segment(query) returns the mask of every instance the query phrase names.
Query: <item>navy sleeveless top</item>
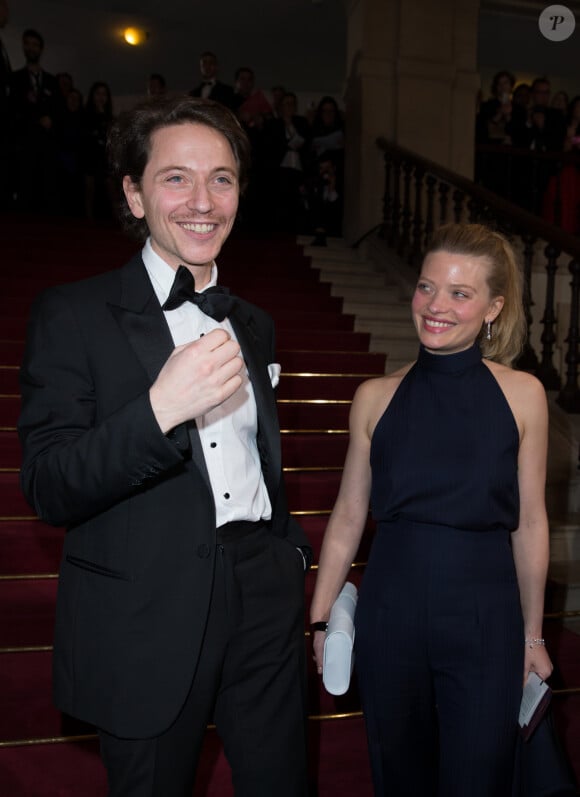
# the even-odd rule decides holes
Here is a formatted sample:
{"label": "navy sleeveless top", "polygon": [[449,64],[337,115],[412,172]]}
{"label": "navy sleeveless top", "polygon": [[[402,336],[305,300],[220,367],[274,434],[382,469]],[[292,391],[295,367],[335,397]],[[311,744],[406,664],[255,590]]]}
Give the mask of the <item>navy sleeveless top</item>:
{"label": "navy sleeveless top", "polygon": [[519,496],[517,476],[519,434],[515,420],[505,397],[489,368],[483,363],[479,346],[476,344],[467,350],[451,355],[433,354],[421,347],[417,361],[403,379],[373,433],[370,458],[372,471],[371,508],[374,519],[379,523],[407,520],[474,531],[482,531],[517,528],[519,520]]}

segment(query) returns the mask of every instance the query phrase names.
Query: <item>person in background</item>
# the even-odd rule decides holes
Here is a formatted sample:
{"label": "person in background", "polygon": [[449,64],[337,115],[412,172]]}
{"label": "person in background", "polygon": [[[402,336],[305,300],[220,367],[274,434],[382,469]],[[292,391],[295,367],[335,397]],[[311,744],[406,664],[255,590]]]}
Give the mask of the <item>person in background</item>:
{"label": "person in background", "polygon": [[273,205],[273,224],[275,229],[290,232],[295,234],[304,229],[306,212],[305,205],[305,194],[306,190],[304,169],[309,140],[309,125],[305,118],[298,114],[297,97],[293,92],[286,92],[280,104],[279,117],[268,118],[264,124],[264,138],[265,158],[267,162],[276,196],[274,202],[270,196],[269,200]]}
{"label": "person in background", "polygon": [[201,82],[190,92],[191,96],[197,97],[208,98],[220,102],[230,109],[234,108],[234,91],[232,86],[224,83],[218,79],[219,66],[217,57],[212,51],[205,51],[201,53],[199,61],[199,67],[201,78]]}
{"label": "person in background", "polygon": [[[14,155],[13,124],[10,103],[10,90],[12,71],[9,55],[3,42],[0,37],[0,171],[3,176],[0,182],[0,210],[12,210],[14,203],[14,197],[16,190],[16,177],[14,169]],[[0,31],[6,26],[9,20],[9,8],[7,0],[0,0]]]}
{"label": "person in background", "polygon": [[334,151],[338,154],[343,154],[345,141],[344,134],[344,122],[342,114],[335,99],[328,95],[321,98],[314,114],[311,125],[311,148],[314,161],[324,152]]}
{"label": "person in background", "polygon": [[262,90],[256,87],[254,71],[250,67],[242,66],[237,69],[235,74],[234,95],[234,107],[239,119],[247,130],[257,129],[262,130],[266,119],[272,117],[272,107]]}
{"label": "person in background", "polygon": [[41,64],[44,47],[44,40],[41,34],[33,29],[26,29],[22,35],[22,46],[26,65],[12,73],[10,85],[10,109],[13,118],[17,168],[17,206],[19,210],[54,212],[57,202],[56,179],[56,167],[53,130],[56,100],[58,89],[55,76],[44,69]]}
{"label": "person in background", "polygon": [[510,367],[521,349],[526,329],[520,273],[513,249],[503,235],[477,224],[450,224],[437,229],[426,253],[410,308],[419,340],[418,360],[391,374],[362,383],[356,392],[350,413],[350,440],[339,493],[325,533],[311,608],[315,660],[322,673],[325,622],[352,564],[367,521],[369,502],[377,527],[361,587],[355,618],[356,664],[376,797],[511,797],[522,687],[531,671],[545,680],[553,670],[542,635],[544,592],[549,555],[548,521],[544,502],[549,412],[544,389],[535,377]]}
{"label": "person in background", "polygon": [[149,97],[162,96],[165,94],[167,89],[165,77],[159,73],[152,73],[149,77],[147,87],[147,93]]}
{"label": "person in background", "polygon": [[491,98],[481,103],[476,124],[476,140],[480,143],[511,143],[509,128],[512,116],[512,93],[516,80],[513,74],[504,70],[494,76],[491,87]]}
{"label": "person in background", "polygon": [[343,190],[333,152],[324,152],[318,158],[318,173],[308,184],[308,204],[310,212],[310,231],[314,232],[313,246],[327,246],[327,236],[340,237],[342,233],[343,201]]}
{"label": "person in background", "polygon": [[120,193],[120,212],[125,226],[143,242],[143,249],[119,270],[104,262],[102,275],[47,290],[34,303],[21,373],[22,408],[18,426],[23,452],[21,487],[43,521],[67,528],[59,578],[53,660],[54,698],[60,710],[97,726],[111,797],[184,797],[191,794],[207,722],[215,722],[231,767],[236,797],[307,797],[304,613],[304,579],[313,555],[307,537],[288,510],[283,479],[275,389],[281,369],[275,360],[273,320],[265,311],[219,288],[216,260],[232,229],[249,168],[249,143],[234,115],[221,104],[184,95],[144,101],[118,117],[110,132],[111,169]]}
{"label": "person in background", "polygon": [[564,91],[559,91],[554,94],[550,104],[550,107],[560,112],[565,118],[568,114],[569,100],[568,94]]}
{"label": "person in background", "polygon": [[114,118],[112,97],[109,85],[103,81],[96,81],[90,88],[84,111],[84,134],[83,165],[85,177],[85,216],[92,221],[107,222],[113,220],[114,193],[107,160],[107,137]]}
{"label": "person in background", "polygon": [[65,215],[74,216],[85,216],[85,180],[84,169],[85,123],[83,98],[80,92],[76,88],[72,88],[68,91],[63,107],[55,117],[54,130],[57,172],[57,182],[59,194],[59,212]]}

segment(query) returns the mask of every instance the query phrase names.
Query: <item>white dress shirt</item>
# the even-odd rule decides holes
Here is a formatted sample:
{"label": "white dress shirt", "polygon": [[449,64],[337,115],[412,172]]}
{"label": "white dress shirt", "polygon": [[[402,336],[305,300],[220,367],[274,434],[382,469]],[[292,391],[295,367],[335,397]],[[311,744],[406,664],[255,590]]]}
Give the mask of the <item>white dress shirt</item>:
{"label": "white dress shirt", "polygon": [[[271,505],[263,477],[256,440],[257,430],[257,408],[251,383],[245,368],[242,372],[243,382],[239,389],[223,403],[195,420],[199,433],[215,502],[217,526],[237,520],[257,521],[271,518]],[[214,329],[223,328],[236,340],[235,333],[228,318],[219,322],[205,314],[192,302],[186,302],[178,308],[164,312],[175,346],[191,342]],[[176,272],[153,251],[149,238],[142,251],[142,257],[154,290],[161,305],[167,300]],[[209,284],[204,289],[217,283],[217,267],[214,261]]]}

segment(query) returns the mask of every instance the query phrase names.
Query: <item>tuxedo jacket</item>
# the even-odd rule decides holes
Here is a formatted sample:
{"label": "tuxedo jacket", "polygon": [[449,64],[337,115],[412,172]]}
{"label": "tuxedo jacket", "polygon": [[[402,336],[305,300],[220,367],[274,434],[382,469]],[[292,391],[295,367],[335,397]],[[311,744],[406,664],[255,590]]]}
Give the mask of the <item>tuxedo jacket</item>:
{"label": "tuxedo jacket", "polygon": [[43,70],[41,72],[41,81],[37,102],[30,102],[28,96],[31,89],[30,74],[28,68],[24,67],[12,72],[10,79],[10,106],[21,129],[26,129],[26,126],[37,125],[39,120],[43,116],[54,116],[58,88],[55,76]]}
{"label": "tuxedo jacket", "polygon": [[[210,600],[216,547],[214,500],[195,422],[183,424],[165,436],[158,426],[149,401],[149,389],[174,346],[169,329],[139,254],[122,268],[78,283],[50,289],[38,298],[32,310],[21,376],[22,408],[18,426],[23,450],[21,482],[25,495],[43,521],[66,528],[59,580],[53,663],[55,704],[63,711],[121,737],[143,738],[160,734],[172,723],[187,695],[197,661]],[[289,555],[297,555],[294,547],[309,545],[303,531],[288,512],[282,477],[280,442],[275,396],[266,366],[275,360],[273,323],[268,313],[240,299],[229,317],[241,347],[257,403],[259,449],[263,474],[272,505],[271,533],[287,539]]]}
{"label": "tuxedo jacket", "polygon": [[[219,102],[229,108],[234,110],[234,92],[233,87],[219,81],[216,81],[209,95],[209,99]],[[194,97],[201,97],[202,93],[203,83],[200,84],[190,91],[190,95]]]}

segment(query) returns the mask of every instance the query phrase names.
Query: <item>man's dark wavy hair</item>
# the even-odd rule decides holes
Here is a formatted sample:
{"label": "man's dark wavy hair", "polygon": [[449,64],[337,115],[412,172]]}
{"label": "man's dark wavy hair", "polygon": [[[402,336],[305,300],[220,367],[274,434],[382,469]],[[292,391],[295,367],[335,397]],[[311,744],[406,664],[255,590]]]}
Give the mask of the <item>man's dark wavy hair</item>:
{"label": "man's dark wavy hair", "polygon": [[108,149],[110,172],[117,190],[117,210],[119,218],[125,230],[141,240],[145,240],[149,232],[146,220],[135,218],[127,205],[122,186],[124,177],[128,176],[139,187],[150,155],[152,134],[159,129],[175,125],[192,123],[204,125],[222,134],[230,144],[238,169],[238,178],[241,195],[247,185],[250,163],[250,146],[247,136],[234,114],[223,105],[208,99],[194,98],[188,95],[171,95],[150,98],[121,113],[111,127],[108,139]]}

